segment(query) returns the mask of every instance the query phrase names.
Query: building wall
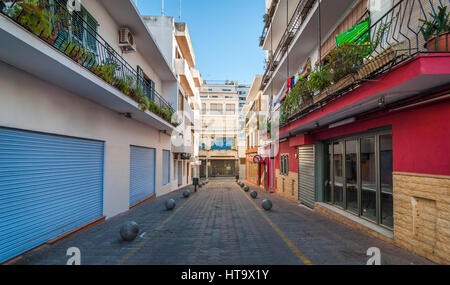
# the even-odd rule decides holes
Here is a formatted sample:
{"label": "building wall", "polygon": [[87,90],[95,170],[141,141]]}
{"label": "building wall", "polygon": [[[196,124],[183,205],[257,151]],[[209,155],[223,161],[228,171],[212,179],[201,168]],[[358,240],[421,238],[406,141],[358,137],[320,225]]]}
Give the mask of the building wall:
{"label": "building wall", "polygon": [[438,176],[425,174],[396,172],[393,174],[394,192],[394,242],[399,246],[405,248],[440,264],[450,264],[450,176]]}
{"label": "building wall", "polygon": [[[105,141],[104,182],[104,216],[111,217],[129,209],[129,179],[130,157],[130,145],[142,146],[156,149],[156,192],[157,196],[170,192],[173,188],[174,183],[162,186],[162,149],[171,150],[170,136],[159,132],[158,130],[128,118],[49,83],[43,81],[29,74],[4,63],[0,62],[0,86],[2,86],[2,102],[0,106],[0,126],[70,136]],[[172,174],[170,179],[174,181]]]}
{"label": "building wall", "polygon": [[[141,49],[146,47],[138,44],[137,42],[137,52],[121,54],[122,52],[118,46],[118,37],[119,29],[121,28],[109,14],[103,6],[98,0],[82,0],[81,3],[86,9],[99,23],[98,32],[111,46],[113,48],[136,70],[137,65],[141,66],[147,76],[154,81],[156,90],[164,97],[168,100],[171,99],[167,93],[162,92],[163,87],[162,82],[156,72],[150,65],[147,60],[151,60],[143,57],[139,51]],[[176,93],[170,95],[176,96]]]}
{"label": "building wall", "polygon": [[[298,149],[295,147],[289,147],[289,141],[285,141],[280,143],[279,144],[279,151],[274,160],[275,174],[275,178],[274,185],[276,188],[274,192],[293,201],[298,201],[298,159],[295,157],[298,153]],[[280,154],[289,154],[289,175],[280,175]]]}
{"label": "building wall", "polygon": [[450,143],[450,124],[450,101],[447,101],[403,111],[362,120],[354,123],[314,134],[316,140],[348,135],[384,126],[392,126],[393,150],[393,181],[394,241],[396,245],[407,249],[438,263],[450,263],[450,249],[448,245],[450,240]]}
{"label": "building wall", "polygon": [[277,168],[275,172],[276,176],[276,194],[286,198],[295,202],[298,202],[298,173],[290,171],[288,176],[284,175],[280,175],[280,170],[278,169]]}

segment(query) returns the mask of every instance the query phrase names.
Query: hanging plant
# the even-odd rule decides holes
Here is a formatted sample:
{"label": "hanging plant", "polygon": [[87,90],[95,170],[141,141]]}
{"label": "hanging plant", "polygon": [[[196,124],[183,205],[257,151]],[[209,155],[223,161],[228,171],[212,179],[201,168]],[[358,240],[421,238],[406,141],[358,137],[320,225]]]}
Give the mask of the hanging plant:
{"label": "hanging plant", "polygon": [[364,45],[360,45],[349,43],[345,43],[332,50],[327,57],[327,61],[330,69],[332,73],[332,80],[335,84],[341,79],[350,74],[355,73],[360,66],[362,66],[363,62],[364,55],[368,47]]}
{"label": "hanging plant", "polygon": [[309,76],[308,79],[309,84],[312,91],[321,91],[330,86],[331,84],[331,77],[332,75],[328,66],[329,65],[324,65],[320,66],[320,65],[315,67]]}
{"label": "hanging plant", "polygon": [[[41,1],[37,0],[20,0],[15,2],[13,7],[8,9],[8,14],[14,18],[22,25],[27,28],[33,33],[37,35],[40,35],[45,38],[49,38],[52,36],[53,26],[51,21],[55,19],[55,15],[49,12],[45,7],[41,5]],[[12,1],[0,0],[0,2],[10,2]]]}

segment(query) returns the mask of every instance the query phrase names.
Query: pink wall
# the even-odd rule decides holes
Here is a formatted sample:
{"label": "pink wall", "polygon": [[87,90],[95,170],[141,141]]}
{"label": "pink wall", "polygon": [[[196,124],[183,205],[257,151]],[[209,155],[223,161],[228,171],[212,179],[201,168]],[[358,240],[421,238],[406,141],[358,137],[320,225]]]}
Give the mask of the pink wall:
{"label": "pink wall", "polygon": [[280,154],[289,154],[289,171],[292,172],[298,172],[298,161],[295,157],[295,156],[298,152],[297,148],[295,147],[289,147],[289,141],[286,141],[279,144],[279,150],[278,154],[275,158],[275,163],[274,161],[275,167],[276,169],[280,169]]}
{"label": "pink wall", "polygon": [[393,138],[394,171],[441,175],[450,175],[450,101],[447,101],[411,110],[398,112],[394,114],[386,115],[355,122],[351,124],[336,128],[324,130],[314,134],[315,140],[320,140],[366,131],[373,128],[391,125]]}

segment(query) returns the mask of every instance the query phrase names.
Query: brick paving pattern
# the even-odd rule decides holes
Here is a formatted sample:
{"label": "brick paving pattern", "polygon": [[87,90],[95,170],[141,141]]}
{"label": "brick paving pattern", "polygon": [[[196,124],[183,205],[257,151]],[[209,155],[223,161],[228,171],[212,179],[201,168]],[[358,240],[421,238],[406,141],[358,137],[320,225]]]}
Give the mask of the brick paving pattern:
{"label": "brick paving pattern", "polygon": [[[150,264],[173,265],[231,265],[251,264],[272,265],[286,264],[299,265],[305,262],[293,251],[297,250],[313,264],[365,264],[368,258],[365,253],[369,247],[377,247],[381,250],[382,264],[431,264],[431,262],[414,254],[355,230],[288,200],[266,192],[256,187],[251,186],[251,190],[258,190],[258,199],[248,199],[249,194],[240,189],[233,181],[212,181],[194,193],[192,186],[188,187],[192,193],[188,199],[182,198],[182,193],[186,188],[155,199],[88,229],[68,237],[52,245],[48,245],[24,255],[12,264],[47,264],[64,265],[67,261],[66,250],[70,247],[78,247],[81,252],[81,264]],[[122,223],[131,219],[140,225],[139,236],[132,242],[125,242],[120,240],[119,230]],[[274,206],[270,212],[260,211],[262,200],[270,197]],[[170,198],[175,199],[177,204],[174,211],[165,211],[164,202]],[[280,230],[284,240],[274,226]],[[292,242],[291,247],[286,240]]]}

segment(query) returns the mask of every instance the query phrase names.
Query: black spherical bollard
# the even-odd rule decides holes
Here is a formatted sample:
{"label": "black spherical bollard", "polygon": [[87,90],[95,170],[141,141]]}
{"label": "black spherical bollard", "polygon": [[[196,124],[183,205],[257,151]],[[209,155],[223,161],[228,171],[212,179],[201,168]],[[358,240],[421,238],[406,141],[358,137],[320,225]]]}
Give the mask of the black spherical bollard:
{"label": "black spherical bollard", "polygon": [[186,198],[188,198],[190,195],[190,191],[189,190],[185,190],[183,193],[183,197]]}
{"label": "black spherical bollard", "polygon": [[257,196],[257,192],[256,191],[252,191],[250,194],[250,195],[254,200]]}
{"label": "black spherical bollard", "polygon": [[175,208],[176,204],[176,203],[174,199],[168,199],[170,200],[166,200],[165,205],[166,209],[169,210],[173,210]]}
{"label": "black spherical bollard", "polygon": [[243,183],[241,183],[240,186],[242,188],[244,188],[245,184]]}
{"label": "black spherical bollard", "polygon": [[134,240],[138,234],[139,232],[139,228],[136,222],[132,221],[128,221],[123,224],[122,225],[120,229],[120,235],[122,239],[122,240],[127,241],[129,242]]}
{"label": "black spherical bollard", "polygon": [[266,199],[266,200],[263,201],[262,205],[263,209],[267,211],[271,210],[272,206],[272,202],[271,201]]}
{"label": "black spherical bollard", "polygon": [[245,192],[248,192],[250,188],[248,187],[250,186],[245,186],[244,189]]}

